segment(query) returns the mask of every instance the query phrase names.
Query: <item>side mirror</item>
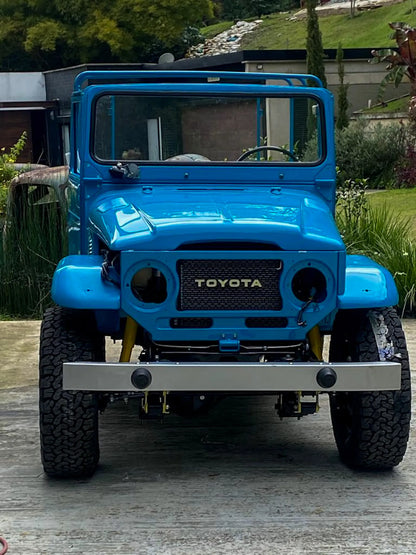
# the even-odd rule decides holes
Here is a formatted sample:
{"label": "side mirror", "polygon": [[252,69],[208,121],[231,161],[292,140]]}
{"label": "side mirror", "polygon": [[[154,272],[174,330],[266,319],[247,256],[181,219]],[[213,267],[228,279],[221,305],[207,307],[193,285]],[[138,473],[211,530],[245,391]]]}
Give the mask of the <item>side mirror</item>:
{"label": "side mirror", "polygon": [[135,179],[139,178],[140,174],[140,169],[138,165],[134,163],[126,163],[118,162],[116,165],[111,167],[109,171],[110,175],[115,178],[119,178]]}

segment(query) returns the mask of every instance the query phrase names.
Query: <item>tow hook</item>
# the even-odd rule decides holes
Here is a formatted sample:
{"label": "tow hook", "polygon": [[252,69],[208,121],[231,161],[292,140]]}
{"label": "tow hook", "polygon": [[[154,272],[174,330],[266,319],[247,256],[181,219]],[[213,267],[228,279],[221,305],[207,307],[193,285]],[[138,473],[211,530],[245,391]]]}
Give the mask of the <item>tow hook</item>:
{"label": "tow hook", "polygon": [[337,376],[336,371],[329,367],[323,367],[318,371],[316,378],[318,385],[324,389],[327,389],[335,385],[337,380]]}

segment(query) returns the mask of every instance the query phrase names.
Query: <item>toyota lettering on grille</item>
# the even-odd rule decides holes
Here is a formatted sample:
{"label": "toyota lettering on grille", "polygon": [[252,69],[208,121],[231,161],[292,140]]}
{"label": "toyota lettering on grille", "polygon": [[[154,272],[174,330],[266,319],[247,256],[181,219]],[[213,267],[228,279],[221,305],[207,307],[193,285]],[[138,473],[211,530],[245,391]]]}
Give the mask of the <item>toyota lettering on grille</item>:
{"label": "toyota lettering on grille", "polygon": [[259,279],[240,278],[222,279],[217,279],[213,278],[211,279],[196,279],[193,281],[197,284],[198,288],[207,287],[212,288],[219,287],[223,288],[228,287],[235,288],[246,287],[244,288],[252,287],[263,287]]}

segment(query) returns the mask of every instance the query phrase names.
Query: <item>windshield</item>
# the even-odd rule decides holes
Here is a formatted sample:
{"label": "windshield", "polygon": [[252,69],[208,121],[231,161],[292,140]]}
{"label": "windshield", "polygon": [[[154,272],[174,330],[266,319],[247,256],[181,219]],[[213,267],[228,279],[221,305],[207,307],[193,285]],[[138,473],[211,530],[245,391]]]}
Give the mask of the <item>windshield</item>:
{"label": "windshield", "polygon": [[324,146],[321,142],[322,110],[317,99],[306,95],[293,97],[239,96],[184,96],[116,94],[99,96],[95,104],[95,114],[92,155],[100,163],[125,160],[149,162],[164,162],[181,164],[218,162],[227,163],[278,163],[297,164],[318,162],[324,155]]}

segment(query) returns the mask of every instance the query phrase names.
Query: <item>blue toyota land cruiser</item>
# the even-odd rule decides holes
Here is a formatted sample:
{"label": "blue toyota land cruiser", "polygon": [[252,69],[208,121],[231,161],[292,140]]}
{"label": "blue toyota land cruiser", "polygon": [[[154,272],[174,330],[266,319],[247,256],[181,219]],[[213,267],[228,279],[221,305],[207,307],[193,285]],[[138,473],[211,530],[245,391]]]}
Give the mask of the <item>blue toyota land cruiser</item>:
{"label": "blue toyota land cruiser", "polygon": [[[335,438],[342,461],[354,468],[387,469],[399,464],[406,450],[410,418],[410,379],[408,357],[401,323],[393,307],[399,298],[390,272],[364,256],[348,256],[334,221],[336,179],[332,97],[316,77],[308,75],[205,72],[83,72],[75,80],[72,102],[70,176],[67,188],[69,254],[57,265],[51,292],[56,306],[46,312],[41,331],[40,358],[40,422],[42,461],[48,476],[77,477],[92,475],[99,460],[98,415],[110,402],[137,397],[140,417],[159,417],[170,412],[185,415],[199,414],[225,395],[274,395],[279,417],[300,417],[318,410],[319,393],[328,393]],[[122,339],[119,362],[105,362],[105,338]],[[323,357],[323,335],[330,336],[329,357]]]}

